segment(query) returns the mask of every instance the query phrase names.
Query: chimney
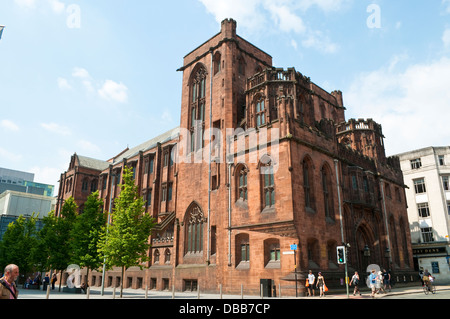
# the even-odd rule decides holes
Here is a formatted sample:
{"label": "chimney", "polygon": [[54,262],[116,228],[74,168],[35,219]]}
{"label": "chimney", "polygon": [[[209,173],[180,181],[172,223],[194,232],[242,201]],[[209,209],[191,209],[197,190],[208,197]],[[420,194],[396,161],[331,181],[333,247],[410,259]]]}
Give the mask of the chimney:
{"label": "chimney", "polygon": [[236,28],[237,24],[236,21],[230,18],[231,19],[226,19],[222,21],[221,26],[221,33],[223,34],[224,38],[234,38],[236,35]]}

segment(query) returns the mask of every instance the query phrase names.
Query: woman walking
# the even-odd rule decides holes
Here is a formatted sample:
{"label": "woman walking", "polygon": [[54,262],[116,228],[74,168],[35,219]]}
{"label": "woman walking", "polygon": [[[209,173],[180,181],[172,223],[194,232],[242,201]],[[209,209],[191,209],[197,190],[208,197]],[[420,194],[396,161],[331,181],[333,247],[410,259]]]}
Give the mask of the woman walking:
{"label": "woman walking", "polygon": [[318,287],[320,292],[320,297],[324,296],[325,298],[325,284],[324,277],[322,275],[320,271],[318,274],[317,280],[316,287]]}
{"label": "woman walking", "polygon": [[361,293],[358,286],[360,280],[359,275],[357,271],[356,270],[350,282],[350,286],[351,286],[353,282],[354,288],[353,296],[355,296],[357,291],[361,297]]}

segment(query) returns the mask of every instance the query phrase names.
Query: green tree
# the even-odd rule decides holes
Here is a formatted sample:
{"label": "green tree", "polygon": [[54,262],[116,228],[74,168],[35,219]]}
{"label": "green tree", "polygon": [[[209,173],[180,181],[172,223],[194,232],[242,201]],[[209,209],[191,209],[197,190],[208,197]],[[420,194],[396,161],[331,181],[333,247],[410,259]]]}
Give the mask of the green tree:
{"label": "green tree", "polygon": [[22,214],[13,222],[9,224],[7,229],[3,236],[3,239],[0,247],[2,259],[1,262],[2,266],[12,263],[18,265],[21,273],[23,274],[27,274],[33,270],[35,263],[30,253],[33,247],[37,245],[36,230],[36,221],[38,217],[34,213],[31,217],[26,219]]}
{"label": "green tree", "polygon": [[84,205],[84,212],[76,217],[71,234],[72,238],[71,245],[73,253],[72,262],[80,266],[81,268],[86,267],[87,269],[87,278],[89,278],[89,270],[99,268],[103,262],[103,256],[98,253],[97,248],[100,237],[101,228],[106,224],[106,218],[102,211],[103,204],[103,200],[99,198],[99,192],[97,191],[90,194]]}
{"label": "green tree", "polygon": [[141,263],[145,262],[149,260],[147,253],[150,247],[149,238],[151,231],[154,226],[154,219],[149,215],[145,213],[145,203],[143,199],[139,194],[138,190],[133,178],[133,171],[129,168],[125,166],[123,174],[123,181],[119,197],[114,200],[115,205],[111,215],[111,225],[106,225],[103,229],[103,236],[99,243],[99,252],[105,257],[106,263],[105,268],[110,270],[113,266],[122,267],[122,274],[120,296],[122,298],[123,286],[123,277],[125,269],[132,266],[138,266],[142,269]]}
{"label": "green tree", "polygon": [[[61,216],[57,218],[53,212],[43,219],[44,225],[39,234],[38,252],[35,255],[41,255],[43,260],[45,260],[44,266],[48,269],[53,269],[62,273],[70,264],[73,258],[73,254],[70,243],[72,239],[71,236],[71,230],[76,218],[77,205],[72,197],[71,197],[66,200],[61,209]],[[61,280],[60,282],[59,290],[61,290]]]}

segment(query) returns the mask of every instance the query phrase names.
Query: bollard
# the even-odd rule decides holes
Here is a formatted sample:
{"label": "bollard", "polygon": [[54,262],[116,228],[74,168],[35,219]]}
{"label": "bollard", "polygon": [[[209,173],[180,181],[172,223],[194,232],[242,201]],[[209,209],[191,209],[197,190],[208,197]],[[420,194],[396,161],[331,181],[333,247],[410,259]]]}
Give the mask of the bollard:
{"label": "bollard", "polygon": [[87,299],[89,299],[90,295],[90,287],[87,287],[87,294],[86,292],[87,296]]}
{"label": "bollard", "polygon": [[219,284],[220,295],[220,299],[223,299],[222,294],[222,284]]}
{"label": "bollard", "polygon": [[261,284],[260,287],[260,291],[261,299],[265,298],[263,296],[263,284]]}
{"label": "bollard", "polygon": [[172,299],[175,299],[175,286],[173,283],[172,288]]}
{"label": "bollard", "polygon": [[241,284],[241,299],[244,299],[243,294],[243,284]]}
{"label": "bollard", "polygon": [[148,299],[148,286],[147,284],[145,291],[145,299]]}
{"label": "bollard", "polygon": [[281,298],[281,283],[279,283],[278,287],[279,285],[279,298]]}
{"label": "bollard", "polygon": [[50,285],[47,286],[46,299],[49,299],[50,289]]}
{"label": "bollard", "polygon": [[198,285],[197,290],[197,299],[200,299],[200,288]]}
{"label": "bollard", "polygon": [[113,290],[113,299],[115,299],[116,293],[116,287],[114,287]]}

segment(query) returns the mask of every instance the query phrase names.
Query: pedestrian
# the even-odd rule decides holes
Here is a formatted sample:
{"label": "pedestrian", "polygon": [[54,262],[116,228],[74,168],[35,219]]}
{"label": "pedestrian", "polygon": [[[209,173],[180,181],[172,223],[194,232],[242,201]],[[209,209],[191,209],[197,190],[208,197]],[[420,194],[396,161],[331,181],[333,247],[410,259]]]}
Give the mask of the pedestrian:
{"label": "pedestrian", "polygon": [[369,282],[369,287],[371,288],[372,294],[371,292],[371,297],[373,298],[375,297],[376,289],[376,285],[377,279],[376,270],[374,269],[372,269],[371,273],[368,278]]}
{"label": "pedestrian", "polygon": [[377,294],[380,293],[386,293],[384,289],[383,282],[383,276],[381,271],[378,271],[377,276]]}
{"label": "pedestrian", "polygon": [[359,284],[360,279],[359,275],[357,271],[355,271],[354,275],[353,275],[349,285],[351,286],[353,282],[354,288],[353,296],[357,295],[356,294],[357,291],[361,297],[361,293],[358,286]]}
{"label": "pedestrian", "polygon": [[386,291],[388,288],[390,293],[391,291],[391,277],[390,272],[386,271],[386,269],[383,269],[383,278],[384,290]]}
{"label": "pedestrian", "polygon": [[315,278],[314,273],[313,275],[312,270],[309,270],[308,279],[308,284],[309,284],[307,288],[308,288],[308,296],[311,296],[311,292],[312,292],[312,296],[315,296],[315,292],[314,288]]}
{"label": "pedestrian", "polygon": [[325,297],[325,289],[326,285],[325,284],[324,277],[323,277],[321,272],[319,272],[318,275],[317,280],[316,287],[318,287],[320,292],[320,297]]}
{"label": "pedestrian", "polygon": [[50,283],[50,280],[49,275],[50,274],[46,273],[43,281],[43,291],[46,291],[47,287]]}
{"label": "pedestrian", "polygon": [[4,271],[4,275],[0,280],[0,299],[17,299],[19,292],[15,283],[15,282],[19,275],[19,269],[18,265],[10,264],[5,267]]}
{"label": "pedestrian", "polygon": [[55,272],[52,276],[51,282],[52,290],[56,289],[55,288],[55,284],[57,280],[57,277]]}

